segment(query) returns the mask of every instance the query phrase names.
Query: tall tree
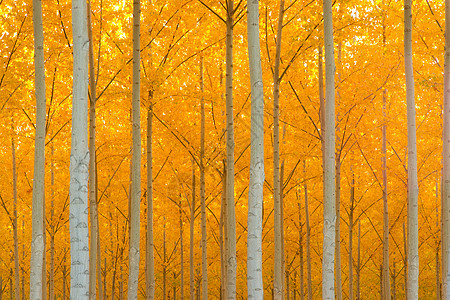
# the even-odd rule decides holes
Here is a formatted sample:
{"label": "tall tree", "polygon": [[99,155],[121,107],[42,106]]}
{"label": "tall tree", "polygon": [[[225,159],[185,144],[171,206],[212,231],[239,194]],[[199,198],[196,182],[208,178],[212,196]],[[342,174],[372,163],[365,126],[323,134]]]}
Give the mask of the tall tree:
{"label": "tall tree", "polygon": [[45,116],[46,112],[45,93],[45,78],[43,34],[42,5],[40,0],[33,0],[33,17],[34,39],[35,88],[36,104],[36,122],[35,145],[34,168],[33,193],[32,198],[32,234],[31,251],[30,274],[30,299],[42,299],[44,286],[42,280],[44,253],[44,217],[43,213],[44,201],[45,153]]}
{"label": "tall tree", "polygon": [[88,220],[88,193],[89,161],[87,117],[88,113],[88,56],[89,42],[87,30],[87,12],[86,1],[80,0],[72,0],[72,26],[74,43],[73,48],[73,86],[72,119],[72,131],[70,165],[70,207],[71,265],[71,280],[70,299],[89,299],[89,243]]}
{"label": "tall tree", "polygon": [[418,189],[417,166],[416,134],[415,111],[414,79],[413,68],[412,39],[412,0],[405,0],[404,5],[404,50],[405,66],[406,88],[407,114],[408,153],[408,180],[407,184],[408,190],[407,194],[408,208],[407,241],[408,245],[407,264],[408,269],[407,292],[407,296],[408,300],[418,299],[419,273],[418,235]]}
{"label": "tall tree", "polygon": [[282,267],[283,257],[282,220],[281,193],[280,172],[279,129],[279,94],[280,78],[279,73],[281,57],[281,45],[283,21],[284,9],[284,0],[280,1],[278,20],[276,42],[276,52],[273,79],[274,84],[273,95],[273,175],[274,211],[274,245],[275,249],[274,256],[274,300],[281,300],[283,296],[283,265]]}
{"label": "tall tree", "polygon": [[147,300],[153,300],[155,291],[154,256],[153,224],[153,165],[152,161],[153,157],[152,147],[153,123],[153,105],[151,102],[153,95],[153,91],[149,90],[149,107],[147,113],[147,224],[146,247],[146,294]]}
{"label": "tall tree", "polygon": [[20,299],[20,290],[19,263],[18,226],[17,219],[18,221],[17,202],[18,195],[17,190],[17,174],[16,155],[16,151],[14,139],[14,124],[12,121],[12,127],[13,135],[11,139],[12,157],[13,184],[13,225],[14,247],[14,292],[16,299]]}
{"label": "tall tree", "polygon": [[323,5],[324,31],[325,59],[325,67],[326,77],[325,82],[326,86],[325,101],[325,140],[324,171],[324,187],[323,248],[322,275],[322,295],[323,299],[334,300],[335,296],[334,279],[334,261],[335,249],[334,245],[335,239],[335,221],[336,217],[335,204],[335,142],[335,88],[334,75],[335,71],[334,50],[333,34],[332,11],[332,0],[324,0]]}
{"label": "tall tree", "polygon": [[139,274],[140,249],[139,245],[140,239],[140,222],[141,174],[140,170],[141,166],[141,144],[140,121],[140,32],[140,0],[133,0],[133,69],[132,104],[132,137],[133,143],[132,150],[131,201],[130,239],[129,256],[129,268],[128,291],[127,300],[137,299]]}
{"label": "tall tree", "polygon": [[442,201],[442,211],[441,209],[443,223],[442,230],[442,267],[443,299],[447,299],[450,293],[449,289],[450,285],[450,266],[449,268],[450,256],[450,203],[450,0],[445,0],[445,45],[444,68],[444,91],[443,100],[444,104],[443,111],[443,166],[442,175],[443,177],[441,185]]}
{"label": "tall tree", "polygon": [[236,224],[235,213],[234,190],[234,134],[233,98],[233,38],[234,16],[235,11],[234,6],[234,0],[227,0],[226,37],[226,125],[226,155],[227,159],[226,164],[227,168],[226,175],[227,190],[226,194],[227,210],[226,214],[227,218],[227,227],[226,229],[227,243],[227,299],[236,299],[236,278],[237,274],[236,245]]}
{"label": "tall tree", "polygon": [[248,212],[247,256],[247,281],[248,299],[263,299],[262,258],[262,213],[263,199],[264,173],[264,103],[261,59],[260,48],[259,17],[259,0],[251,0],[247,2],[247,25],[248,47],[251,93],[251,146]]}
{"label": "tall tree", "polygon": [[[89,163],[89,197],[90,229],[90,254],[89,267],[90,271],[89,284],[89,289],[90,299],[96,299],[97,255],[101,254],[97,250],[99,238],[98,235],[98,218],[96,184],[96,112],[96,86],[94,64],[93,41],[91,16],[92,12],[91,7],[91,1],[87,0],[87,15],[89,46],[89,152],[90,156]],[[101,282],[101,276],[98,276],[99,282]],[[99,285],[99,291],[101,294],[101,285]],[[101,300],[103,298],[99,295]]]}

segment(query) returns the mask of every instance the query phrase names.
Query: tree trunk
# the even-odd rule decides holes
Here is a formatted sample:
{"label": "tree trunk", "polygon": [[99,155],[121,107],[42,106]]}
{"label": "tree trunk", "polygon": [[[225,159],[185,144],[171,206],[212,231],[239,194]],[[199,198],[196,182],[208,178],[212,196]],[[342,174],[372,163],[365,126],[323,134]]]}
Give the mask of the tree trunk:
{"label": "tree trunk", "polygon": [[207,262],[207,243],[206,220],[206,214],[205,191],[205,176],[204,163],[205,141],[205,112],[203,92],[204,92],[203,83],[203,58],[201,58],[200,65],[200,78],[201,100],[201,125],[200,158],[200,189],[201,211],[201,238],[202,260],[202,299],[204,300],[208,299],[208,285]]}
{"label": "tree trunk", "polygon": [[19,257],[18,233],[18,229],[17,200],[17,174],[15,149],[14,136],[14,125],[12,124],[13,133],[13,137],[11,138],[12,146],[12,160],[13,182],[13,226],[14,248],[14,285],[15,299],[20,299],[20,280]]}
{"label": "tree trunk", "polygon": [[407,183],[408,187],[408,236],[407,240],[408,244],[408,286],[407,288],[409,300],[418,299],[419,273],[418,238],[418,189],[417,166],[416,135],[415,110],[414,82],[412,44],[412,14],[411,10],[412,0],[405,0],[404,5],[404,18],[405,22],[404,35],[404,46],[406,89],[407,112],[408,152],[408,179]]}
{"label": "tree trunk", "polygon": [[190,300],[194,300],[195,292],[195,288],[194,267],[194,241],[195,207],[195,172],[194,163],[192,160],[192,199],[190,215]]}
{"label": "tree trunk", "polygon": [[273,78],[274,85],[273,94],[273,182],[274,204],[274,287],[274,300],[281,300],[283,296],[282,247],[283,242],[282,237],[281,203],[280,199],[281,195],[280,176],[280,169],[279,134],[279,87],[280,81],[279,74],[281,51],[281,45],[283,21],[284,9],[284,0],[281,0],[280,3],[277,30],[276,43],[276,53]]}
{"label": "tree trunk", "polygon": [[130,222],[131,228],[130,236],[129,263],[128,295],[127,296],[128,300],[137,299],[139,274],[140,249],[139,245],[140,239],[140,222],[141,174],[140,170],[141,166],[141,146],[140,123],[140,0],[133,0],[133,71],[132,110],[133,128],[132,132],[133,140],[132,165],[131,212],[131,218]]}
{"label": "tree trunk", "polygon": [[334,101],[335,95],[334,74],[335,70],[334,55],[333,33],[332,14],[332,0],[324,0],[323,8],[324,20],[325,52],[326,74],[325,133],[324,189],[324,212],[323,235],[323,248],[322,287],[322,299],[335,300],[334,282],[335,228],[336,213],[335,208],[335,147],[335,114]]}
{"label": "tree trunk", "polygon": [[441,211],[443,223],[442,226],[442,269],[443,299],[447,299],[450,292],[449,290],[450,286],[450,241],[449,243],[450,235],[450,172],[450,35],[450,0],[445,0],[445,44],[444,67],[444,97],[443,120],[443,179],[441,184],[442,186],[442,207]]}
{"label": "tree trunk", "polygon": [[[153,104],[149,102],[149,108],[147,112],[147,219],[146,254],[146,294],[147,300],[154,300],[155,286],[154,259],[153,223],[153,177],[152,173],[153,169],[152,158],[152,128],[153,108]],[[152,91],[149,91],[149,101],[152,101],[151,97]]]}
{"label": "tree trunk", "polygon": [[55,270],[54,266],[55,246],[55,232],[53,223],[54,219],[54,150],[53,143],[51,143],[51,163],[50,161],[51,184],[50,182],[51,188],[50,194],[51,199],[50,226],[51,230],[50,243],[50,260],[49,283],[49,300],[54,300],[55,297],[54,292],[54,274]]}
{"label": "tree trunk", "polygon": [[180,196],[179,209],[180,217],[179,221],[180,229],[180,299],[183,300],[184,298],[184,254],[183,235],[183,222],[182,217],[183,215],[181,203],[181,194]]}
{"label": "tree trunk", "polygon": [[[441,299],[441,295],[440,276],[440,270],[439,253],[440,249],[439,248],[440,243],[439,242],[439,238],[437,238],[436,241],[436,299],[439,300]],[[436,192],[436,210],[435,208],[436,216],[436,228],[439,228],[439,214],[438,210],[439,204],[439,178],[436,179],[436,184],[435,188]]]}
{"label": "tree trunk", "polygon": [[[304,300],[304,266],[303,245],[303,227],[301,215],[301,203],[299,195],[297,193],[298,203],[298,207],[299,227],[299,246],[300,266],[300,300]],[[296,284],[295,286],[296,281],[294,281],[294,299],[296,299]]]}
{"label": "tree trunk", "polygon": [[167,267],[167,263],[166,259],[167,255],[166,250],[166,220],[165,215],[163,219],[164,224],[163,229],[163,275],[163,299],[166,300],[167,295],[165,294],[167,293],[166,288]]}
{"label": "tree trunk", "polygon": [[89,276],[89,291],[90,299],[93,300],[97,299],[96,292],[97,243],[98,241],[98,217],[96,193],[96,174],[96,148],[95,144],[96,140],[96,89],[94,65],[93,40],[92,34],[91,11],[91,1],[87,0],[87,24],[89,43],[89,98],[90,102],[89,111],[89,152],[90,156],[89,163],[89,183],[90,225],[90,254],[89,267],[90,271]]}
{"label": "tree trunk", "polygon": [[44,58],[42,8],[41,0],[33,0],[33,17],[34,39],[35,86],[36,106],[36,123],[35,144],[34,173],[32,203],[32,234],[31,251],[30,274],[30,299],[42,299],[44,287],[42,280],[44,256],[44,232],[43,223],[44,219],[43,210],[44,203],[45,151],[45,116],[46,112],[45,87],[45,75]]}
{"label": "tree trunk", "polygon": [[354,174],[352,174],[352,177],[350,191],[350,203],[351,201],[349,216],[349,251],[348,249],[349,255],[349,300],[353,300],[354,298],[353,287],[353,258],[352,254],[353,250],[353,227],[354,219],[353,221],[354,215],[355,195],[355,191],[354,187],[355,183],[354,178]]}
{"label": "tree trunk", "polygon": [[227,0],[226,41],[226,119],[227,127],[226,136],[227,174],[227,214],[227,287],[228,299],[236,299],[236,275],[237,270],[236,253],[236,228],[235,213],[234,190],[234,127],[233,104],[233,85],[232,81],[233,75],[233,56],[232,52],[233,40],[234,10],[234,0]]}
{"label": "tree trunk", "polygon": [[226,257],[227,253],[226,248],[227,239],[226,232],[226,219],[227,221],[226,212],[226,169],[227,171],[225,161],[223,165],[222,184],[221,210],[220,221],[220,240],[221,262],[221,299],[223,300],[227,299],[227,282],[226,284],[227,276],[227,262]]}
{"label": "tree trunk", "polygon": [[72,14],[74,45],[73,53],[74,57],[72,128],[71,155],[70,160],[70,218],[71,246],[71,278],[70,299],[89,299],[89,245],[88,216],[87,212],[88,206],[88,176],[89,156],[87,130],[88,100],[88,47],[89,41],[87,31],[87,16],[86,1],[74,0],[72,3]]}
{"label": "tree trunk", "polygon": [[248,1],[247,6],[248,10],[247,21],[248,48],[251,91],[251,146],[249,190],[248,217],[247,252],[247,283],[248,299],[263,299],[264,292],[262,274],[262,213],[263,199],[264,173],[264,103],[262,73],[260,46],[259,21],[259,1]]}
{"label": "tree trunk", "polygon": [[[305,211],[306,233],[306,249],[307,271],[307,282],[308,300],[312,300],[312,278],[311,257],[311,250],[310,233],[311,227],[310,229],[309,215],[308,194],[308,190],[306,182],[304,183],[305,203]],[[305,170],[306,170],[306,162],[304,162],[304,166]],[[305,172],[306,175],[306,171]]]}

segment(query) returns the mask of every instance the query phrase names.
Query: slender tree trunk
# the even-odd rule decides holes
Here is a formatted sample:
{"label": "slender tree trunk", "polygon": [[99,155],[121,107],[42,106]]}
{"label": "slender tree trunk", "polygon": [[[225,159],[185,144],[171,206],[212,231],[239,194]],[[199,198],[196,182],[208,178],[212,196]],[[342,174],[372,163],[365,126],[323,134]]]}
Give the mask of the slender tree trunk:
{"label": "slender tree trunk", "polygon": [[396,264],[394,260],[393,264],[393,268],[392,285],[393,289],[392,287],[392,300],[396,300],[396,280],[397,276],[396,269]]}
{"label": "slender tree trunk", "polygon": [[227,239],[226,231],[227,227],[226,224],[227,220],[226,213],[226,177],[227,179],[226,173],[227,169],[224,161],[223,167],[222,182],[222,197],[221,201],[220,230],[221,248],[220,246],[221,252],[221,295],[223,300],[227,299],[227,280],[227,261],[226,257],[227,253],[226,249]]}
{"label": "slender tree trunk", "polygon": [[140,0],[133,0],[133,75],[132,106],[133,129],[132,133],[133,139],[132,164],[131,213],[131,218],[130,222],[131,226],[130,238],[129,259],[128,300],[137,299],[138,289],[140,250],[139,241],[140,243],[140,222],[141,174],[140,170],[141,166],[141,145],[140,122]]}
{"label": "slender tree trunk", "polygon": [[194,266],[194,245],[195,211],[195,176],[195,172],[194,163],[192,160],[192,199],[190,215],[190,300],[194,300],[195,292],[195,287]]}
{"label": "slender tree trunk", "polygon": [[[147,223],[146,256],[146,292],[147,300],[154,300],[155,286],[154,259],[153,223],[153,177],[152,173],[153,169],[152,164],[152,127],[153,109],[153,105],[151,102],[149,108],[147,112]],[[152,91],[149,91],[149,101],[153,100],[152,99]]]}
{"label": "slender tree trunk", "polygon": [[[336,118],[336,130],[338,134],[336,134],[336,144],[338,145],[336,151],[336,185],[335,190],[336,196],[335,200],[336,216],[335,230],[336,252],[335,256],[336,256],[335,268],[336,270],[336,296],[337,300],[342,300],[342,282],[341,253],[340,222],[340,218],[341,178],[341,155],[342,151],[341,144],[341,140],[339,135],[340,130],[340,126],[339,124],[340,120],[338,111]],[[339,106],[340,100],[340,88],[342,67],[341,54],[342,43],[339,41],[338,48],[338,82],[339,84],[337,90],[337,101]]]}
{"label": "slender tree trunk", "polygon": [[326,92],[325,115],[325,141],[324,182],[324,208],[323,241],[322,294],[323,299],[334,300],[335,296],[334,281],[334,262],[335,248],[333,244],[335,243],[335,221],[336,217],[335,204],[335,168],[334,164],[335,160],[335,123],[334,100],[335,96],[334,75],[335,70],[332,15],[332,0],[324,0],[323,8],[324,20],[325,51],[326,73]]}
{"label": "slender tree trunk", "polygon": [[444,98],[443,121],[443,169],[442,173],[443,179],[441,184],[442,186],[442,202],[441,217],[443,221],[442,228],[442,269],[443,299],[448,299],[450,283],[450,233],[450,161],[450,0],[445,0],[445,44],[444,67]]}
{"label": "slender tree trunk", "polygon": [[13,182],[13,226],[14,248],[14,291],[16,299],[20,299],[20,280],[19,257],[18,233],[18,229],[17,200],[17,173],[15,148],[14,135],[14,126],[12,123],[13,135],[11,139],[12,145],[12,160]]}
{"label": "slender tree trunk", "polygon": [[[312,300],[312,277],[311,256],[311,252],[310,231],[311,231],[309,219],[309,215],[308,194],[308,190],[306,182],[304,183],[305,203],[305,211],[306,233],[306,248],[307,270],[307,282],[308,300]],[[306,164],[304,161],[304,166],[306,170]]]}
{"label": "slender tree trunk", "polygon": [[51,189],[50,194],[51,200],[50,225],[51,229],[50,244],[50,260],[49,283],[49,300],[54,300],[55,297],[54,292],[54,274],[55,270],[54,263],[55,257],[54,259],[55,253],[55,232],[53,223],[54,219],[54,162],[54,147],[52,142],[51,145],[51,160],[50,164],[51,182],[50,181]]}
{"label": "slender tree trunk", "polygon": [[248,217],[247,252],[247,283],[248,299],[263,299],[264,292],[262,274],[262,216],[264,176],[264,103],[262,73],[260,46],[259,21],[259,1],[247,1],[248,14],[247,27],[249,63],[251,86],[251,146],[249,190]]}
{"label": "slender tree trunk", "polygon": [[33,18],[34,40],[35,85],[36,107],[36,123],[35,144],[34,173],[32,203],[32,234],[31,251],[30,274],[30,298],[35,300],[42,299],[44,287],[42,280],[43,266],[45,252],[44,239],[45,237],[43,223],[44,219],[43,210],[44,203],[45,151],[45,116],[46,112],[45,87],[44,50],[43,42],[44,38],[43,33],[42,5],[40,0],[33,0]]}
{"label": "slender tree trunk", "polygon": [[354,174],[352,174],[352,177],[350,191],[350,203],[351,201],[349,216],[349,251],[348,249],[349,255],[349,300],[354,300],[353,281],[353,241],[354,213],[355,197],[355,193],[354,184],[355,186]]}
{"label": "slender tree trunk", "polygon": [[[440,276],[440,269],[439,254],[440,250],[439,248],[440,242],[439,244],[439,239],[436,239],[436,299],[439,300],[441,299],[441,295]],[[436,184],[435,188],[436,192],[436,210],[435,208],[436,216],[436,228],[439,228],[439,214],[438,210],[439,204],[439,178],[436,179]]]}
{"label": "slender tree trunk", "polygon": [[235,213],[234,190],[234,128],[233,105],[233,85],[232,81],[233,75],[233,56],[232,52],[233,40],[234,10],[234,0],[227,0],[226,41],[226,116],[227,130],[226,134],[227,176],[227,231],[227,294],[228,299],[236,299],[236,278],[237,274],[236,249],[236,228]]}
{"label": "slender tree trunk", "polygon": [[282,251],[282,232],[281,203],[280,199],[281,195],[280,176],[280,170],[279,131],[279,90],[280,78],[279,74],[281,51],[281,45],[283,21],[284,9],[284,0],[281,0],[280,3],[277,30],[276,43],[276,53],[273,78],[274,85],[273,94],[273,175],[274,209],[274,280],[274,300],[281,300],[283,297],[283,284]]}
{"label": "slender tree trunk", "polygon": [[72,133],[70,167],[70,217],[71,249],[71,278],[70,299],[89,299],[89,243],[88,220],[88,175],[89,157],[87,129],[88,101],[88,47],[89,41],[87,31],[87,14],[86,1],[76,0],[72,0],[72,14],[74,45],[74,65],[72,117]]}
{"label": "slender tree trunk", "polygon": [[205,110],[203,92],[204,92],[203,83],[203,58],[201,58],[200,65],[200,87],[202,95],[201,98],[201,125],[200,158],[200,189],[201,211],[201,238],[202,260],[202,299],[204,300],[208,299],[208,285],[207,262],[207,243],[206,220],[206,213],[205,190],[205,176],[204,163],[205,141]]}
{"label": "slender tree trunk", "polygon": [[418,189],[417,166],[416,134],[415,111],[414,80],[413,68],[412,39],[412,0],[405,0],[404,5],[404,14],[405,24],[404,33],[405,69],[406,85],[408,136],[408,227],[408,236],[407,240],[408,244],[408,286],[407,288],[409,300],[418,299],[419,273],[418,238]]}
{"label": "slender tree trunk", "polygon": [[96,193],[96,174],[96,148],[95,144],[96,140],[96,89],[94,65],[93,38],[92,35],[91,10],[91,1],[87,0],[87,14],[89,46],[89,89],[90,95],[89,116],[89,152],[90,156],[89,163],[89,183],[90,225],[90,254],[89,267],[90,271],[89,276],[89,291],[90,299],[93,300],[97,299],[96,292],[96,279],[97,255],[98,229],[97,225],[98,221],[98,217]]}

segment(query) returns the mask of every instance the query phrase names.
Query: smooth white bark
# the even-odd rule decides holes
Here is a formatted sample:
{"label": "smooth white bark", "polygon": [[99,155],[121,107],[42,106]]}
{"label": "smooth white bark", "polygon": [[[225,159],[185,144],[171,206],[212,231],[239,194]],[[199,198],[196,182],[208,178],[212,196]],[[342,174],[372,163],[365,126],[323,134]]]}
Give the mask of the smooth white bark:
{"label": "smooth white bark", "polygon": [[259,0],[249,0],[247,3],[247,25],[248,47],[250,77],[251,89],[251,146],[248,212],[247,258],[247,281],[248,299],[263,299],[262,258],[262,216],[264,176],[264,106],[262,72],[260,48],[259,21]]}
{"label": "smooth white bark", "polygon": [[412,13],[411,8],[412,4],[412,0],[405,0],[404,5],[404,48],[405,66],[406,88],[407,114],[408,153],[408,219],[407,241],[408,245],[407,265],[408,267],[407,296],[408,300],[418,299],[419,273],[418,236],[418,189],[417,166],[416,134],[415,111],[414,80],[413,70],[412,39]]}
{"label": "smooth white bark", "polygon": [[89,43],[87,31],[87,16],[86,1],[78,0],[72,0],[72,26],[74,42],[73,53],[74,58],[73,73],[73,93],[72,116],[72,132],[70,166],[70,215],[69,219],[70,223],[71,247],[71,270],[70,272],[71,280],[70,299],[89,299],[89,243],[88,220],[88,176],[89,162],[87,116],[88,116],[88,55]]}
{"label": "smooth white bark", "polygon": [[[153,180],[152,147],[152,128],[153,110],[152,103],[150,103],[150,106],[147,112],[147,225],[146,248],[146,296],[147,300],[153,300],[155,292],[155,284],[154,261],[154,251],[153,228]],[[151,95],[148,99],[151,100]]]}
{"label": "smooth white bark", "polygon": [[42,9],[42,5],[40,0],[33,0],[33,17],[34,39],[35,86],[36,106],[36,125],[35,144],[34,173],[32,203],[32,234],[31,251],[30,274],[30,299],[42,299],[42,294],[44,287],[42,281],[42,276],[44,253],[44,232],[43,223],[44,185],[45,155],[45,115],[46,111],[45,96],[45,83],[44,52],[43,43],[44,39],[43,32]]}
{"label": "smooth white bark", "polygon": [[234,0],[227,0],[226,41],[226,125],[227,123],[226,136],[227,175],[226,179],[227,189],[226,195],[227,209],[227,220],[226,241],[227,245],[226,249],[227,253],[227,299],[236,299],[236,278],[237,274],[236,247],[236,226],[235,213],[234,190],[234,127],[233,104],[233,35],[234,13]]}
{"label": "smooth white bark", "polygon": [[130,233],[129,263],[128,292],[127,296],[128,300],[137,299],[138,291],[140,249],[139,245],[140,241],[140,217],[141,179],[141,149],[140,116],[140,0],[133,0],[133,75],[132,98],[132,139],[133,143],[132,152],[131,196]]}
{"label": "smooth white bark", "polygon": [[323,251],[322,274],[322,299],[335,300],[334,274],[335,238],[335,224],[336,220],[335,201],[335,105],[335,86],[334,79],[335,73],[334,50],[333,34],[332,13],[332,0],[324,0],[323,6],[324,24],[324,31],[326,75],[325,112],[325,146],[324,169],[324,212],[323,235]]}

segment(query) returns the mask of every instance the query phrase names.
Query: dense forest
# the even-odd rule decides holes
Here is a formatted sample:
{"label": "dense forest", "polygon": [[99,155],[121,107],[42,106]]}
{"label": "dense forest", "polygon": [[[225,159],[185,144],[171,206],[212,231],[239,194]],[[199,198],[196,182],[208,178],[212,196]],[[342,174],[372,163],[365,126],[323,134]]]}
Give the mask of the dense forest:
{"label": "dense forest", "polygon": [[336,0],[160,0],[142,1],[82,0],[22,1],[0,0],[0,205],[0,299],[208,299],[449,299],[450,229],[450,35],[450,1]]}

